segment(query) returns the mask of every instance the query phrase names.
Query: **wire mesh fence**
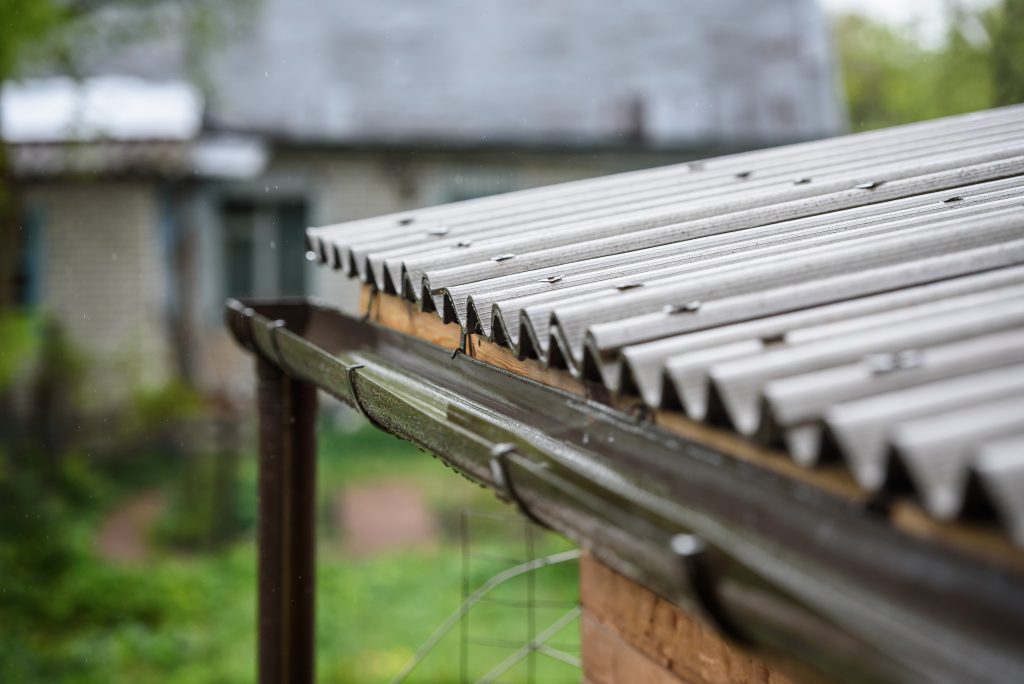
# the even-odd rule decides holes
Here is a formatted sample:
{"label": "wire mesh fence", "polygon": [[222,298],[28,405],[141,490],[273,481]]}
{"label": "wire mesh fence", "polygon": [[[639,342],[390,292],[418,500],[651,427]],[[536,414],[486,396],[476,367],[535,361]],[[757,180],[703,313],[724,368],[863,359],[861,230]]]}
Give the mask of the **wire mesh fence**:
{"label": "wire mesh fence", "polygon": [[[459,518],[461,604],[429,637],[400,672],[392,680],[392,684],[408,681],[416,668],[448,634],[457,628],[460,684],[533,684],[550,681],[571,681],[578,678],[580,663],[578,635],[570,631],[580,614],[577,594],[567,596],[562,584],[545,582],[543,569],[559,566],[572,572],[580,554],[521,516],[464,509]],[[493,626],[498,623],[515,625],[515,632],[493,634]],[[502,620],[492,620],[495,612],[505,612]],[[520,615],[519,619],[507,620],[509,612]],[[519,554],[509,552],[518,547]]]}

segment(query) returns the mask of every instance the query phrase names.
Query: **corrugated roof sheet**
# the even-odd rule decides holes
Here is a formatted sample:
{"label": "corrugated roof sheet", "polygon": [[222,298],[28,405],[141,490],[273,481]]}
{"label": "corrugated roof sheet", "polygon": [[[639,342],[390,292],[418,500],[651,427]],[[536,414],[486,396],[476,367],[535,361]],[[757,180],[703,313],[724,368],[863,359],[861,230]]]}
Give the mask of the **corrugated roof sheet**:
{"label": "corrugated roof sheet", "polygon": [[1024,543],[1024,144],[1024,107],[1012,107],[901,127],[531,190],[309,230],[310,243],[318,259],[387,292],[396,293],[518,354],[602,384],[611,392],[637,396],[652,409],[679,410],[693,420],[719,425],[783,451],[804,467],[841,460],[861,487],[873,492],[912,490],[935,518],[997,514],[1018,545]]}

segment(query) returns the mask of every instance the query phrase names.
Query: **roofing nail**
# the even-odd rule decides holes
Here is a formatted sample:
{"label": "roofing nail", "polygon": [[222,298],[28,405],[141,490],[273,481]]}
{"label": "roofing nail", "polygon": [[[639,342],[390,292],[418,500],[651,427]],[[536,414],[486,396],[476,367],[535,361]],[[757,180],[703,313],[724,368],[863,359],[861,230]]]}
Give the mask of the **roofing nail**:
{"label": "roofing nail", "polygon": [[743,180],[748,179],[752,173],[751,171],[740,171],[735,174],[735,178]]}
{"label": "roofing nail", "polygon": [[664,307],[664,312],[668,314],[687,313],[697,312],[701,307],[703,303],[698,300],[694,300],[683,304],[671,304]]}
{"label": "roofing nail", "polygon": [[920,367],[923,362],[921,351],[914,349],[909,349],[896,352],[891,352],[872,354],[865,357],[865,361],[875,375],[885,374],[901,370],[908,370]]}
{"label": "roofing nail", "polygon": [[415,219],[412,217],[403,217],[398,220],[398,224],[404,226],[409,225],[414,222]]}
{"label": "roofing nail", "polygon": [[316,261],[317,257],[315,252],[311,250],[305,251],[305,257],[307,261],[314,262]]}
{"label": "roofing nail", "polygon": [[542,279],[541,282],[553,283],[557,283],[563,279],[563,275],[552,275]]}
{"label": "roofing nail", "polygon": [[491,260],[495,262],[500,262],[508,260],[515,258],[516,255],[512,253],[506,253],[494,257],[493,256]]}
{"label": "roofing nail", "polygon": [[868,181],[855,185],[856,189],[869,190],[873,190],[879,187],[885,183],[885,181]]}
{"label": "roofing nail", "polygon": [[957,203],[963,201],[963,196],[951,196],[943,200],[943,203],[948,204],[952,204]]}
{"label": "roofing nail", "polygon": [[620,291],[624,291],[641,287],[644,285],[640,282],[626,282],[624,283],[616,284],[615,288]]}
{"label": "roofing nail", "polygon": [[460,248],[467,248],[471,246],[473,242],[466,240],[459,240],[453,247]]}
{"label": "roofing nail", "polygon": [[431,236],[443,236],[448,234],[449,230],[448,226],[442,226],[429,227],[427,234]]}
{"label": "roofing nail", "polygon": [[812,178],[806,177],[802,177],[794,180],[793,183],[795,185],[800,185],[807,184],[811,183]]}

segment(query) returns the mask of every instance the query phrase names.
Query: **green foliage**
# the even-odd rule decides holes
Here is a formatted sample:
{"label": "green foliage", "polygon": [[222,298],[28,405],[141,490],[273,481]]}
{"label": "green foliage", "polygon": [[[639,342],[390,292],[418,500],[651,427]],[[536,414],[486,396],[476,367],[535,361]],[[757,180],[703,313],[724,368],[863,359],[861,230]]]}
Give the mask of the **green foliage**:
{"label": "green foliage", "polygon": [[8,390],[17,378],[32,362],[39,342],[35,318],[28,315],[10,312],[0,312],[0,393]]}
{"label": "green foliage", "polygon": [[[191,551],[215,549],[253,529],[255,524],[255,500],[252,496],[240,497],[240,483],[255,490],[255,478],[240,480],[238,476],[238,455],[229,453],[195,454],[186,457],[181,472],[174,486],[170,507],[155,530],[155,541],[167,547]],[[242,500],[246,505],[239,505]]]}
{"label": "green foliage", "polygon": [[0,82],[16,74],[37,51],[40,43],[66,24],[70,17],[66,4],[50,0],[1,0],[0,5]]}
{"label": "green foliage", "polygon": [[934,48],[924,46],[901,30],[858,14],[842,15],[835,20],[834,32],[852,127],[858,131],[984,109],[997,105],[1024,101],[1024,4],[1024,0],[1006,0],[1003,4],[981,10],[969,10],[955,3],[950,4],[950,28],[943,44]]}
{"label": "green foliage", "polygon": [[[69,456],[57,484],[20,471],[16,480],[0,480],[0,682],[88,684],[128,681],[144,684],[226,684],[255,681],[255,548],[253,544],[256,474],[254,457],[242,458],[236,505],[249,517],[248,534],[232,545],[211,552],[182,554],[172,549],[155,547],[154,556],[140,566],[115,566],[95,556],[93,542],[99,523],[115,503],[139,487],[151,488],[155,482],[121,470],[100,469],[82,456]],[[453,535],[444,536],[433,549],[353,559],[333,541],[338,531],[322,524],[318,568],[317,625],[318,681],[327,683],[386,682],[461,601],[459,548]],[[413,479],[448,516],[465,507],[507,512],[490,493],[462,481],[433,460],[397,439],[368,428],[343,436],[325,427],[321,430],[320,465],[321,504],[325,510],[340,486],[383,479]],[[471,612],[472,635],[523,641],[526,632],[523,609],[492,605]],[[458,635],[452,633],[417,670],[410,682],[455,682],[458,675]],[[574,565],[547,567],[537,578],[538,598],[572,602],[578,597]],[[516,536],[488,536],[471,576],[475,586],[505,566],[484,560],[484,555],[522,557],[522,542]],[[578,682],[578,670],[537,656],[538,682]],[[471,649],[471,674],[478,676],[510,652],[476,645]],[[163,473],[164,486],[189,486],[189,468]],[[537,554],[567,549],[567,542],[548,536],[538,541]],[[523,580],[500,588],[503,598],[521,599],[526,591]],[[538,609],[537,624],[541,629],[561,615],[561,609]],[[574,624],[555,640],[573,650],[579,645]],[[132,461],[142,470],[151,459],[141,455]],[[511,681],[525,679],[521,668],[509,674]]]}
{"label": "green foliage", "polygon": [[180,380],[172,380],[158,387],[141,389],[135,392],[130,404],[131,411],[127,428],[130,433],[145,433],[160,429],[166,426],[195,420],[202,417],[205,411],[205,403],[201,394]]}
{"label": "green foliage", "polygon": [[1005,0],[1001,5],[989,11],[984,17],[986,29],[991,38],[991,65],[995,87],[994,103],[1000,105],[1024,102],[1024,0]]}
{"label": "green foliage", "polygon": [[82,489],[96,485],[94,480],[82,478],[81,462],[72,459],[67,462],[76,464],[55,483],[42,477],[33,469],[20,469],[0,482],[0,595],[0,681],[23,682],[65,681],[88,666],[93,653],[80,647],[76,639],[82,632],[99,631],[125,624],[156,626],[163,620],[166,608],[160,578],[143,573],[118,569],[98,561],[90,551],[96,502],[102,495],[98,490],[86,495]]}

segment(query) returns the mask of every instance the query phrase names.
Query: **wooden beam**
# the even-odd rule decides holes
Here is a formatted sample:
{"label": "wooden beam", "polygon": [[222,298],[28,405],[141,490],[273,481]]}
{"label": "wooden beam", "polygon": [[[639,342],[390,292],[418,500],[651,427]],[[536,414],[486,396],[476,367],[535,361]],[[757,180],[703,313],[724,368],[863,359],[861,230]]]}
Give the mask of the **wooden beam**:
{"label": "wooden beam", "polygon": [[[724,641],[715,631],[690,617],[676,606],[609,568],[588,555],[580,559],[580,596],[584,611],[583,649],[586,676],[598,684],[618,682],[685,682],[689,684],[792,684],[792,680],[760,659]],[[587,643],[592,637],[597,643]]]}

